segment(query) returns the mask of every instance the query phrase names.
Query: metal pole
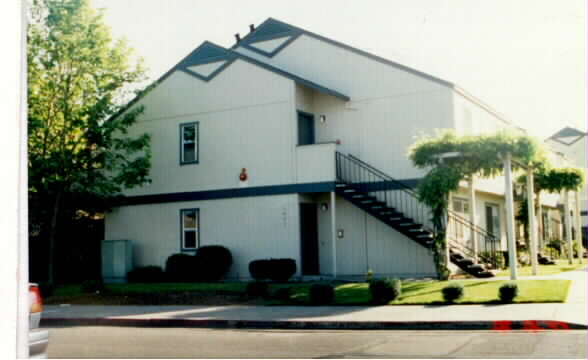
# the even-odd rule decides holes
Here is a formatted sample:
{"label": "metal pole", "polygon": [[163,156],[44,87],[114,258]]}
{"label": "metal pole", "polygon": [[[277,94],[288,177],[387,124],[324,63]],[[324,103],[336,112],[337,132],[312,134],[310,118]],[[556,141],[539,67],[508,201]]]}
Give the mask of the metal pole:
{"label": "metal pole", "polygon": [[534,200],[534,188],[533,169],[529,166],[527,169],[527,199],[528,211],[529,225],[530,247],[530,251],[532,270],[532,275],[538,275],[538,269],[537,246],[537,232],[535,215]]}
{"label": "metal pole", "polygon": [[582,226],[580,214],[580,196],[578,188],[575,192],[575,212],[576,236],[577,241],[576,245],[578,252],[579,265],[583,263],[583,257],[582,234]]}
{"label": "metal pole", "polygon": [[333,267],[333,277],[336,278],[337,276],[337,248],[336,243],[337,239],[336,220],[336,195],[334,191],[331,194],[331,223],[332,245],[332,251],[333,257],[332,255]]}
{"label": "metal pole", "polygon": [[505,188],[507,227],[507,239],[509,258],[509,263],[511,278],[511,280],[517,280],[517,262],[515,238],[514,215],[513,193],[511,161],[511,153],[506,153],[503,159],[504,164]]}
{"label": "metal pole", "polygon": [[475,198],[474,179],[472,174],[469,180],[469,204],[470,202],[469,212],[470,222],[472,225],[470,228],[470,237],[473,244],[474,258],[474,263],[478,263],[478,241],[476,235],[475,227],[476,223],[476,209]]}
{"label": "metal pole", "polygon": [[564,190],[565,197],[564,198],[564,214],[566,234],[566,240],[568,244],[568,258],[570,266],[573,262],[573,248],[572,244],[571,223],[572,222],[570,214],[570,208],[569,199],[570,201],[569,191]]}

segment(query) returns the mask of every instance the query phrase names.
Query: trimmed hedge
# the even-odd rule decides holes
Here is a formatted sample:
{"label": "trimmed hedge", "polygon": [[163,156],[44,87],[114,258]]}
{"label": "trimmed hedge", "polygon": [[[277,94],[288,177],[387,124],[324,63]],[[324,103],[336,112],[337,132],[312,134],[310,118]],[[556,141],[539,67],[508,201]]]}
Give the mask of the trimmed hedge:
{"label": "trimmed hedge", "polygon": [[194,260],[194,256],[182,253],[177,253],[169,256],[166,262],[165,272],[167,277],[168,281],[173,282],[192,282],[196,280],[197,267]]}
{"label": "trimmed hedge", "polygon": [[507,303],[511,303],[518,294],[519,291],[518,286],[516,283],[506,283],[499,287],[499,298],[502,302]]}
{"label": "trimmed hedge", "polygon": [[269,279],[269,271],[268,260],[263,260],[259,259],[261,260],[255,260],[250,262],[249,265],[249,271],[253,279],[260,281],[259,280]]}
{"label": "trimmed hedge", "polygon": [[310,303],[316,305],[325,305],[330,304],[334,301],[335,297],[335,293],[333,285],[328,284],[315,284],[311,286],[309,293]]}
{"label": "trimmed hedge", "polygon": [[387,304],[392,301],[399,297],[401,293],[401,281],[398,279],[378,279],[370,281],[369,288],[371,296],[372,303],[377,304]]}
{"label": "trimmed hedge", "polygon": [[464,294],[464,288],[462,284],[460,283],[451,283],[443,288],[442,291],[443,297],[446,302],[452,303],[462,298]]}
{"label": "trimmed hedge", "polygon": [[169,256],[166,262],[165,274],[169,282],[212,282],[221,280],[229,270],[232,263],[232,255],[228,249],[219,245],[210,245],[200,247],[194,255],[182,253],[177,253]]}
{"label": "trimmed hedge", "polygon": [[232,255],[228,249],[219,245],[209,245],[207,246],[203,246],[199,248],[194,256],[194,260],[196,265],[197,277],[198,281],[212,282],[221,280],[229,270],[232,264]]}
{"label": "trimmed hedge", "polygon": [[276,282],[287,282],[296,272],[296,263],[294,259],[259,259],[250,262],[249,269],[251,276],[256,280],[270,280]]}
{"label": "trimmed hedge", "polygon": [[138,267],[132,270],[127,273],[127,282],[132,283],[157,283],[165,281],[166,277],[161,267],[157,266],[145,266],[143,267]]}

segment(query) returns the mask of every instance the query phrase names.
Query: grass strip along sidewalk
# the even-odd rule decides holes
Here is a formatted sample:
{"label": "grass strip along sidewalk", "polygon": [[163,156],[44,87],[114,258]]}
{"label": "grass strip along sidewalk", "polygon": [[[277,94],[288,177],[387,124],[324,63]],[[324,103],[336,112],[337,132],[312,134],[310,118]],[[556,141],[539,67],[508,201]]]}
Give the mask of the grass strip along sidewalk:
{"label": "grass strip along sidewalk", "polygon": [[[576,263],[570,265],[568,260],[558,259],[554,265],[538,265],[538,275],[552,275],[564,272],[582,269],[586,267],[585,260],[584,258],[584,264],[580,264]],[[517,268],[517,272],[518,276],[532,276],[532,266],[523,266]],[[496,274],[498,276],[510,276],[510,269],[505,269]],[[574,258],[574,262],[578,261]]]}
{"label": "grass strip along sidewalk", "polygon": [[[313,283],[299,283],[269,284],[269,298],[253,298],[246,295],[247,282],[221,282],[219,283],[196,283],[108,284],[103,291],[96,293],[82,293],[80,285],[67,285],[56,288],[51,296],[47,297],[45,303],[50,304],[121,305],[219,305],[242,304],[269,305],[309,305],[309,289]],[[388,304],[393,305],[444,304],[441,289],[450,283],[461,283],[464,287],[464,297],[456,304],[484,304],[499,303],[498,290],[501,285],[510,281],[474,280],[455,280],[451,281],[417,281],[403,282],[401,296]],[[567,280],[518,280],[519,296],[514,299],[513,303],[530,303],[565,302],[571,282]],[[369,283],[332,283],[335,288],[335,300],[333,305],[370,305]],[[272,296],[279,288],[291,287],[290,301],[278,300]]]}

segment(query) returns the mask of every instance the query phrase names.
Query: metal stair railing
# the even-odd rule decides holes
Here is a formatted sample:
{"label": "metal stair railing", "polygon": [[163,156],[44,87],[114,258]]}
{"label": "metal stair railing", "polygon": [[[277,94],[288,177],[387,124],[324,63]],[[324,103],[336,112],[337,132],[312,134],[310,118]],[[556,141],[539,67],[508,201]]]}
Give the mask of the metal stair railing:
{"label": "metal stair railing", "polygon": [[427,230],[432,232],[433,227],[432,225],[429,207],[417,200],[416,194],[411,188],[359,159],[351,155],[345,155],[336,151],[336,168],[337,180],[352,186],[358,190],[366,193],[384,204],[388,207],[393,208],[398,212],[402,213],[404,217],[412,219],[413,222],[420,224]]}
{"label": "metal stair railing", "polygon": [[472,241],[471,236],[472,228],[475,233],[475,238],[478,243],[478,250],[477,255],[479,263],[490,264],[495,269],[499,267],[499,257],[504,256],[497,249],[497,240],[495,236],[476,226],[455,213],[449,213],[446,231],[448,246],[457,250],[464,255],[474,259],[474,249],[467,244]]}
{"label": "metal stair railing", "polygon": [[[412,188],[386,174],[380,170],[350,154],[346,155],[336,151],[336,176],[338,181],[350,185],[358,190],[366,193],[370,196],[401,213],[406,217],[421,225],[428,231],[434,234],[431,211],[429,207],[418,200],[417,194]],[[484,229],[471,223],[468,219],[462,217],[454,211],[448,210],[446,229],[448,241],[448,246],[455,248],[467,256],[473,257],[474,250],[465,244],[463,240],[459,238],[455,232],[460,226],[463,234],[469,234],[474,231],[477,239],[484,239],[479,244],[478,258],[485,263],[490,263],[494,267],[498,266],[497,257],[503,255],[497,252],[497,241],[495,236]]]}

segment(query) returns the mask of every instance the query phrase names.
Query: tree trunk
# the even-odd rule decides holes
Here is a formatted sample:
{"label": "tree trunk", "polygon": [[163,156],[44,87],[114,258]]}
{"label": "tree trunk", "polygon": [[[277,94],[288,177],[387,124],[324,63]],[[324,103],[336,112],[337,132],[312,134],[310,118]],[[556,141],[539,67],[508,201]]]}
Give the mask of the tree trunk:
{"label": "tree trunk", "polygon": [[62,195],[62,191],[58,190],[54,200],[53,209],[49,232],[49,239],[48,270],[48,283],[53,286],[55,282],[55,239],[60,208],[60,204]]}

